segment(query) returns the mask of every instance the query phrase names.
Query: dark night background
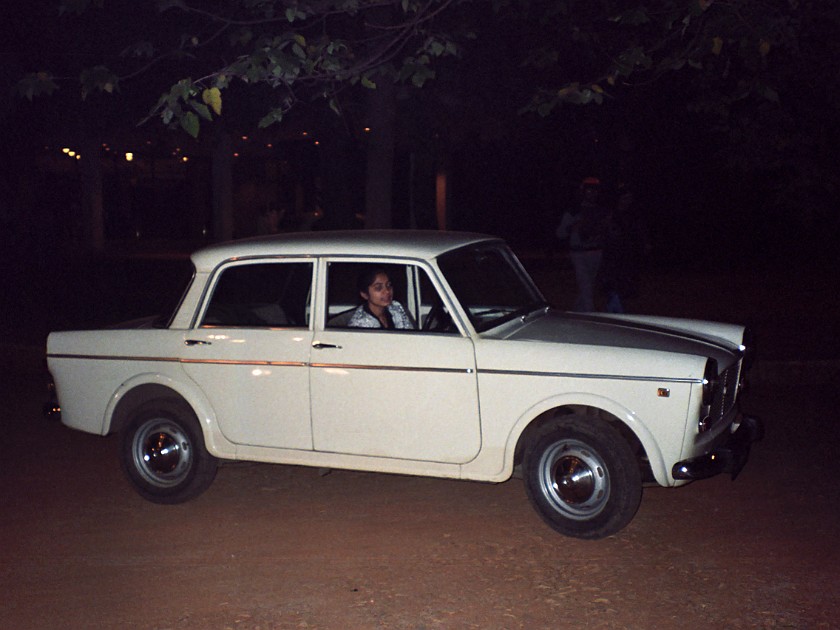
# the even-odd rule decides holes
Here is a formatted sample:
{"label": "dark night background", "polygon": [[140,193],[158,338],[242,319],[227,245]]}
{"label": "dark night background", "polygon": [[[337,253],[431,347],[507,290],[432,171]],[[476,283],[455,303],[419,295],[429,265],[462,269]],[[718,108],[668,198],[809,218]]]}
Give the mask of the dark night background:
{"label": "dark night background", "polygon": [[[742,411],[765,419],[767,434],[734,484],[724,475],[677,490],[646,488],[642,509],[626,532],[599,542],[555,538],[531,512],[519,482],[491,484],[288,466],[229,461],[205,498],[179,506],[154,505],[131,492],[118,467],[121,439],[89,435],[41,418],[46,391],[45,339],[50,330],[99,327],[165,310],[190,275],[189,252],[215,239],[210,155],[218,127],[234,132],[233,191],[236,237],[264,232],[259,213],[269,207],[285,210],[281,230],[353,226],[364,208],[365,136],[359,102],[337,118],[323,103],[303,104],[281,125],[253,132],[268,96],[262,89],[225,91],[225,114],[194,141],[183,131],[168,131],[156,120],[137,125],[181,70],[163,65],[111,96],[78,97],[78,80],[29,103],[13,91],[23,73],[49,67],[72,76],[143,33],[184,26],[149,18],[149,0],[104,0],[109,12],[58,19],[54,0],[9,3],[0,22],[0,382],[4,444],[0,465],[0,586],[4,599],[0,617],[7,628],[551,627],[561,619],[573,627],[830,628],[840,616],[837,574],[840,498],[833,470],[838,439],[840,272],[840,159],[840,4],[834,0],[720,0],[720,5],[794,8],[805,21],[795,56],[774,49],[770,57],[780,100],[743,99],[721,116],[719,88],[689,68],[632,89],[617,89],[601,105],[561,106],[546,118],[518,112],[542,77],[519,64],[522,43],[533,35],[526,23],[480,22],[486,37],[469,44],[462,59],[439,63],[434,81],[398,94],[393,226],[436,228],[435,174],[442,165],[449,175],[448,228],[486,232],[508,238],[550,302],[569,309],[575,298],[575,273],[554,232],[563,210],[575,204],[582,177],[601,177],[609,202],[620,183],[636,192],[635,213],[652,245],[627,312],[745,323],[756,333],[757,358],[749,373]],[[103,180],[104,240],[92,248],[83,220],[82,164],[60,151],[98,136]],[[387,405],[387,388],[369,394],[370,404]],[[199,6],[228,5],[230,0],[189,0]],[[577,0],[579,11],[602,5],[598,0]]]}
{"label": "dark night background", "polygon": [[[796,272],[836,277],[840,211],[837,201],[838,77],[829,42],[838,41],[833,30],[811,29],[800,43],[806,55],[784,72],[779,104],[747,100],[724,119],[695,106],[706,88],[687,70],[650,85],[617,92],[600,105],[562,106],[546,118],[519,112],[533,87],[534,76],[512,61],[523,34],[497,23],[498,34],[468,46],[462,60],[440,63],[436,79],[420,90],[405,90],[398,100],[393,226],[437,229],[434,207],[434,167],[443,158],[449,169],[448,228],[501,235],[542,269],[567,265],[553,233],[563,209],[576,203],[577,186],[584,176],[601,177],[607,194],[621,183],[636,192],[636,213],[649,234],[652,248],[646,263],[647,273],[709,270],[716,274]],[[164,253],[181,270],[186,253],[213,238],[210,211],[208,133],[194,141],[181,131],[168,131],[156,120],[136,126],[173,77],[164,69],[112,96],[91,96],[82,104],[70,88],[29,103],[12,92],[19,75],[48,63],[73,67],[79,54],[91,59],[145,25],[56,20],[50,3],[39,2],[6,23],[1,59],[0,242],[3,246],[4,320],[11,324],[29,321],[35,312],[52,309],[51,296],[59,295],[78,321],[104,291],[121,291],[126,300],[157,299],[172,275],[150,255]],[[348,227],[364,206],[364,134],[357,131],[353,142],[335,140],[358,121],[339,118],[318,105],[303,106],[283,123],[257,134],[252,128],[264,94],[256,90],[230,94],[225,114],[249,140],[238,142],[234,176],[236,237],[258,233],[260,209],[271,204],[305,210],[285,213],[282,229]],[[92,128],[112,150],[104,175],[105,247],[92,253],[85,245],[77,217],[81,201],[79,165],[59,153]],[[120,155],[132,149],[149,170],[129,172]],[[61,325],[53,315],[44,326]],[[316,206],[324,215],[313,223]]]}

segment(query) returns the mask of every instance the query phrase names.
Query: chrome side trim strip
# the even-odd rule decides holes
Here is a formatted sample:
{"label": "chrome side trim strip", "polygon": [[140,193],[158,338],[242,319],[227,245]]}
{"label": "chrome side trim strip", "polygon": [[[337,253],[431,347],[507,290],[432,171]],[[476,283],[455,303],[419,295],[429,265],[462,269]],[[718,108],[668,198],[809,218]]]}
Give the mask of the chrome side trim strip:
{"label": "chrome side trim strip", "polygon": [[329,369],[370,370],[396,371],[413,372],[422,372],[468,374],[472,374],[476,371],[472,368],[444,368],[422,367],[376,365],[346,364],[329,363],[310,363],[310,367],[314,368]]}
{"label": "chrome side trim strip", "polygon": [[133,356],[115,356],[93,355],[57,354],[46,354],[47,358],[68,359],[93,360],[110,361],[133,361],[156,362],[180,362],[181,360],[175,357],[155,357]]}
{"label": "chrome side trim strip", "polygon": [[702,378],[649,377],[647,376],[635,376],[581,373],[565,372],[544,372],[521,370],[478,369],[479,375],[485,374],[494,375],[503,375],[564,378],[595,379],[604,380],[655,382],[683,383],[696,384],[702,383]]}
{"label": "chrome side trim strip", "polygon": [[[167,357],[115,356],[51,354],[47,358],[90,360],[118,361],[171,362],[189,364],[244,365],[283,367],[308,367],[324,369],[371,370],[391,371],[472,374],[476,372],[473,368],[444,368],[354,364],[256,360],[194,359],[186,359]],[[683,378],[611,375],[565,372],[544,372],[520,370],[479,369],[478,375],[494,375],[563,378],[611,380],[668,383],[677,383],[698,384],[702,383],[702,378]]]}
{"label": "chrome side trim strip", "polygon": [[236,365],[247,366],[304,367],[336,369],[373,370],[417,372],[472,374],[476,371],[472,368],[445,368],[351,364],[329,363],[314,363],[286,361],[217,359],[185,359],[161,357],[121,356],[76,355],[64,354],[51,354],[48,358],[88,360],[123,361],[168,362],[187,364]]}
{"label": "chrome side trim strip", "polygon": [[281,361],[259,360],[237,360],[215,359],[180,359],[180,363],[187,364],[202,364],[225,365],[236,365],[286,367],[306,367],[309,365],[305,362]]}
{"label": "chrome side trim strip", "polygon": [[60,354],[49,354],[47,358],[90,360],[115,361],[160,362],[186,363],[193,364],[217,364],[240,365],[274,366],[307,367],[309,363],[303,362],[277,361],[263,360],[249,360],[201,359],[188,359],[173,357],[116,356],[82,355]]}

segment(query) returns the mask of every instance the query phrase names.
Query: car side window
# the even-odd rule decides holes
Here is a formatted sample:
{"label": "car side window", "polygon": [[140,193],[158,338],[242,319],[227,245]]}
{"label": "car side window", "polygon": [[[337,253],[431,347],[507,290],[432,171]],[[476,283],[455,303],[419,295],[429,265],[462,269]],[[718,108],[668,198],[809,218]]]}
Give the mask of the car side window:
{"label": "car side window", "polygon": [[327,293],[327,328],[347,328],[356,310],[363,302],[358,286],[360,276],[373,268],[380,269],[386,273],[393,289],[393,300],[399,303],[411,322],[411,329],[429,332],[458,332],[447,312],[443,301],[434,286],[425,269],[417,265],[411,264],[340,262],[330,262],[328,266]]}
{"label": "car side window", "polygon": [[327,290],[327,328],[347,328],[355,309],[362,304],[363,300],[358,289],[359,278],[365,271],[374,267],[384,270],[392,284],[393,290],[393,299],[405,307],[407,292],[407,265],[392,264],[345,262],[329,262],[328,267]]}
{"label": "car side window", "polygon": [[313,264],[309,262],[289,262],[275,261],[232,265],[224,269],[215,284],[210,301],[201,322],[201,327],[308,327],[309,320]]}

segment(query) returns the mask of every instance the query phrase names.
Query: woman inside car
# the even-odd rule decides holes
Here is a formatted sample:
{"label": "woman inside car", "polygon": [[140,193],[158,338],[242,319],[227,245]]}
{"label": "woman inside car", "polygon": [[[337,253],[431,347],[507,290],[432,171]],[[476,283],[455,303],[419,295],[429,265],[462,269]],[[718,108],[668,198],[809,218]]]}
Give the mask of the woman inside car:
{"label": "woman inside car", "polygon": [[361,297],[365,301],[357,307],[348,323],[348,327],[363,328],[404,329],[414,329],[415,325],[412,319],[399,302],[393,299],[393,286],[386,271],[382,268],[372,267],[363,271],[359,276],[357,282],[357,288]]}

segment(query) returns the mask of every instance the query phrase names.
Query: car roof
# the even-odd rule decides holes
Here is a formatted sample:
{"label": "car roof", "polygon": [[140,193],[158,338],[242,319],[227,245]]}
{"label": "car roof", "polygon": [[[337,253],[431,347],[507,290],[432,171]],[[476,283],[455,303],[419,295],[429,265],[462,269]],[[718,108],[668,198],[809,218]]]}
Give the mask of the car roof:
{"label": "car roof", "polygon": [[191,259],[197,270],[211,270],[226,260],[257,257],[284,256],[362,255],[369,256],[396,256],[406,258],[432,259],[445,252],[479,242],[501,242],[499,238],[483,234],[426,230],[346,230],[342,231],[301,232],[249,238],[212,245],[192,253]]}

